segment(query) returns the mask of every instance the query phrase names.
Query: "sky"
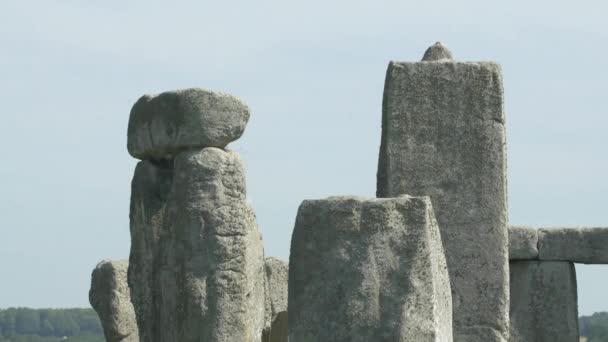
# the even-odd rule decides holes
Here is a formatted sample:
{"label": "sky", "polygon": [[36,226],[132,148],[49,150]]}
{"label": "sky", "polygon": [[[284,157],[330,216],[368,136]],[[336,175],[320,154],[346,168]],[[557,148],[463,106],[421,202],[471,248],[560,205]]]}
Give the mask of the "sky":
{"label": "sky", "polygon": [[[229,147],[239,152],[247,164],[248,197],[255,210],[265,244],[265,254],[287,259],[297,207],[302,200],[336,195],[374,196],[381,129],[381,100],[388,61],[419,61],[427,47],[439,40],[450,48],[456,59],[466,61],[493,60],[502,64],[507,115],[509,212],[510,224],[537,226],[608,226],[608,137],[608,86],[608,30],[606,1],[394,1],[152,1],[1,0],[0,5],[0,146],[4,147],[0,171],[0,308],[15,306],[42,307],[87,307],[90,275],[96,263],[105,258],[128,258],[130,243],[128,215],[131,178],[136,161],[126,153],[126,133],[130,108],[140,95],[187,87],[201,87],[233,93],[251,106],[252,115],[244,136]],[[608,266],[577,266],[580,314],[608,311]]]}

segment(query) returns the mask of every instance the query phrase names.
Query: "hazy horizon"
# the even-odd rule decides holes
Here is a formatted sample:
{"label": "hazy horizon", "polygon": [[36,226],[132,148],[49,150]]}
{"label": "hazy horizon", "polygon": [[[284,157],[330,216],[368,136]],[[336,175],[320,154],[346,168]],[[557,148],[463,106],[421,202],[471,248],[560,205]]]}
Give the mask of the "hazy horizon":
{"label": "hazy horizon", "polygon": [[[131,178],[136,161],[125,151],[129,109],[142,94],[195,86],[224,91],[238,96],[250,106],[252,115],[243,138],[228,147],[239,152],[247,163],[248,197],[256,212],[267,254],[287,259],[296,210],[301,200],[345,194],[374,196],[380,136],[381,101],[386,68],[390,60],[419,61],[429,45],[441,40],[459,61],[494,60],[503,67],[507,120],[509,209],[510,225],[549,226],[608,226],[608,163],[607,152],[608,105],[604,99],[608,72],[608,25],[604,24],[608,3],[599,1],[561,4],[544,0],[532,3],[521,1],[493,4],[478,0],[453,2],[351,1],[288,3],[278,1],[238,2],[183,1],[169,5],[158,1],[103,2],[4,0],[0,5],[0,41],[4,48],[0,58],[0,87],[3,103],[0,143],[6,150],[0,173],[0,269],[4,270],[0,307],[87,307],[90,275],[96,263],[105,258],[128,258],[130,241],[128,215]],[[602,285],[608,281],[608,267],[601,265],[577,265],[580,315],[608,310],[608,295]]]}

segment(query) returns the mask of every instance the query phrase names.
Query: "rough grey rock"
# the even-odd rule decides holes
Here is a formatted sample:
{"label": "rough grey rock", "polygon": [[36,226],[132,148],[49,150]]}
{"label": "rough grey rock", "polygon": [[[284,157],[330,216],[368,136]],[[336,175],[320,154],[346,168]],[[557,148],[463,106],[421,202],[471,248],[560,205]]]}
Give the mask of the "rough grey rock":
{"label": "rough grey rock", "polygon": [[154,341],[159,332],[156,301],[157,293],[154,285],[155,273],[155,266],[158,261],[158,249],[160,234],[162,230],[165,205],[171,186],[173,174],[173,166],[171,162],[159,163],[148,161],[142,161],[136,165],[131,187],[130,222],[131,244],[128,273],[128,282],[139,328],[139,334],[142,341]]}
{"label": "rough grey rock", "polygon": [[434,62],[439,61],[451,61],[453,58],[452,54],[447,47],[440,42],[436,42],[435,44],[427,49],[422,59],[422,61]]}
{"label": "rough grey rock", "polygon": [[539,234],[539,252],[540,260],[561,260],[587,264],[608,264],[608,228],[561,228],[559,229],[540,229]]}
{"label": "rough grey rock", "polygon": [[138,328],[133,306],[131,302],[130,291],[127,282],[128,261],[124,260],[113,261],[109,260],[104,260],[97,264],[92,274],[91,288],[89,294],[89,301],[97,313],[101,321],[106,341],[111,342],[139,342]]}
{"label": "rough grey rock", "polygon": [[155,341],[170,342],[195,342],[203,341],[226,342],[260,342],[265,321],[264,260],[262,240],[255,221],[255,214],[246,201],[246,190],[244,165],[236,153],[214,148],[205,148],[201,150],[183,152],[177,155],[174,162],[173,184],[167,199],[163,227],[159,241],[159,254],[156,272],[158,319],[159,331]]}
{"label": "rough grey rock", "polygon": [[503,88],[500,66],[492,62],[451,62],[431,63],[390,62],[387,73],[383,101],[382,136],[377,179],[377,197],[393,197],[403,194],[431,197],[443,239],[451,279],[454,316],[454,340],[458,342],[483,342],[506,341],[508,337],[508,256],[505,117],[503,110]]}
{"label": "rough grey rock", "polygon": [[323,200],[307,200],[300,205],[292,238],[289,269],[289,302],[288,325],[290,342],[332,341],[339,342],[452,341],[452,315],[449,278],[440,235],[429,197],[402,197],[387,199],[368,199],[353,197],[333,197]]}
{"label": "rough grey rock", "polygon": [[509,256],[510,260],[535,260],[539,258],[538,243],[538,229],[526,227],[509,227]]}
{"label": "rough grey rock", "polygon": [[165,92],[157,95],[144,95],[135,103],[131,111],[128,130],[128,151],[133,157],[141,159],[161,159],[173,156],[183,150],[187,149],[209,147],[217,147],[222,148],[242,135],[250,115],[248,107],[234,96],[224,93],[197,88],[188,89]]}
{"label": "rough grey rock", "polygon": [[263,331],[262,342],[288,342],[287,317],[288,291],[288,275],[289,267],[288,263],[273,257],[267,257],[265,260],[266,290],[265,288],[266,298],[266,323]]}
{"label": "rough grey rock", "polygon": [[569,262],[537,261],[510,261],[511,290],[510,307],[510,342],[579,342],[576,275],[574,265]]}

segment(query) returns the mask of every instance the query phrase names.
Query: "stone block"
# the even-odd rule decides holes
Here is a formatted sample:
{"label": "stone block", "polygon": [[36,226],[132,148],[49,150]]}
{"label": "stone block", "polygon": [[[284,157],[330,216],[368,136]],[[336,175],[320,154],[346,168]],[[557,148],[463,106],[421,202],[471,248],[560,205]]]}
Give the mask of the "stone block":
{"label": "stone block", "polygon": [[260,342],[265,321],[265,271],[262,239],[257,227],[253,210],[247,203],[244,165],[237,153],[215,148],[205,148],[201,150],[186,151],[177,155],[174,162],[174,175],[171,190],[167,198],[159,244],[159,252],[155,281],[157,301],[157,319],[159,331],[155,341],[170,342],[195,342],[203,341],[226,342]]}
{"label": "stone block", "polygon": [[541,260],[560,260],[588,264],[608,264],[608,228],[561,228],[559,229],[541,229],[539,232],[539,255]]}
{"label": "stone block", "polygon": [[131,300],[130,291],[127,283],[128,261],[124,260],[103,260],[97,265],[92,274],[91,288],[89,294],[89,300],[99,317],[103,328],[106,341],[111,342],[139,342],[138,328],[134,310]]}
{"label": "stone block", "polygon": [[323,200],[306,200],[299,208],[291,243],[289,271],[289,302],[288,325],[290,342],[330,341],[341,342],[452,341],[452,313],[449,277],[440,235],[429,197],[402,197],[387,199],[368,199],[353,197],[333,197]]}
{"label": "stone block", "polygon": [[508,255],[505,118],[503,107],[503,88],[500,66],[492,62],[459,62],[439,57],[448,55],[444,51],[428,61],[414,63],[404,62],[391,62],[388,67],[383,100],[382,135],[377,178],[377,197],[394,197],[403,194],[431,197],[443,239],[451,279],[454,321],[454,340],[458,342],[491,342],[506,341],[508,337],[508,288]]}
{"label": "stone block", "polygon": [[288,263],[273,257],[268,257],[265,259],[266,291],[266,323],[263,332],[262,342],[288,342],[287,316],[288,294],[288,273],[289,267]]}
{"label": "stone block", "polygon": [[240,100],[229,94],[197,88],[186,89],[166,92],[156,95],[144,95],[136,102],[131,110],[128,129],[128,151],[134,158],[155,160],[172,158],[176,154],[183,150],[196,148],[213,147],[223,148],[229,143],[242,136],[250,115],[249,108]]}
{"label": "stone block", "polygon": [[573,263],[557,261],[510,261],[510,342],[579,342],[578,320],[576,275]]}
{"label": "stone block", "polygon": [[538,243],[538,229],[526,227],[509,227],[509,256],[510,260],[535,260],[539,258]]}

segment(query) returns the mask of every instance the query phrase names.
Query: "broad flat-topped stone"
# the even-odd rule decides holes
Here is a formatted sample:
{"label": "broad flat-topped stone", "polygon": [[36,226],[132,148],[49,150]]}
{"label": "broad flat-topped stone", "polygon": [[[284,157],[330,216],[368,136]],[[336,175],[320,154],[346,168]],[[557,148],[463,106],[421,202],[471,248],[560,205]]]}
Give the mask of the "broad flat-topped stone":
{"label": "broad flat-topped stone", "polygon": [[288,300],[288,278],[289,266],[287,262],[273,257],[267,257],[265,260],[265,281],[266,285],[265,290],[266,302],[266,321],[262,337],[262,342],[288,342],[288,337],[287,320],[288,314],[287,310]]}
{"label": "broad flat-topped stone", "polygon": [[510,266],[510,295],[510,342],[579,342],[576,274],[574,266],[571,262],[549,261],[511,261]]}
{"label": "broad flat-topped stone", "polygon": [[539,258],[538,243],[538,229],[527,227],[509,227],[509,256],[510,260],[535,260]]}
{"label": "broad flat-topped stone", "polygon": [[561,260],[587,264],[608,264],[608,228],[556,228],[554,229],[540,229],[539,234],[539,252],[540,260]]}
{"label": "broad flat-topped stone", "polygon": [[240,138],[243,133],[250,115],[249,109],[246,104],[230,94],[197,88],[170,91],[155,95],[144,95],[135,103],[131,111],[128,130],[128,151],[133,157],[141,159],[161,159],[170,158],[182,150],[195,148],[212,147],[224,148],[227,144]]}
{"label": "broad flat-topped stone", "polygon": [[503,109],[503,88],[500,66],[492,62],[391,62],[388,67],[383,100],[382,135],[377,178],[377,197],[394,197],[403,194],[431,197],[444,243],[451,280],[454,316],[454,340],[458,342],[505,342],[508,337],[508,255],[505,115]]}
{"label": "broad flat-topped stone", "polygon": [[128,261],[124,260],[104,260],[97,264],[92,274],[91,286],[89,294],[89,300],[99,317],[103,328],[106,341],[111,342],[140,342],[134,309],[131,302],[130,291],[127,282]]}
{"label": "broad flat-topped stone", "polygon": [[452,341],[452,314],[449,278],[440,234],[429,197],[404,197],[376,199],[350,197],[332,197],[322,200],[307,200],[300,204],[291,243],[289,274],[289,342],[329,341],[336,342],[403,342]]}

